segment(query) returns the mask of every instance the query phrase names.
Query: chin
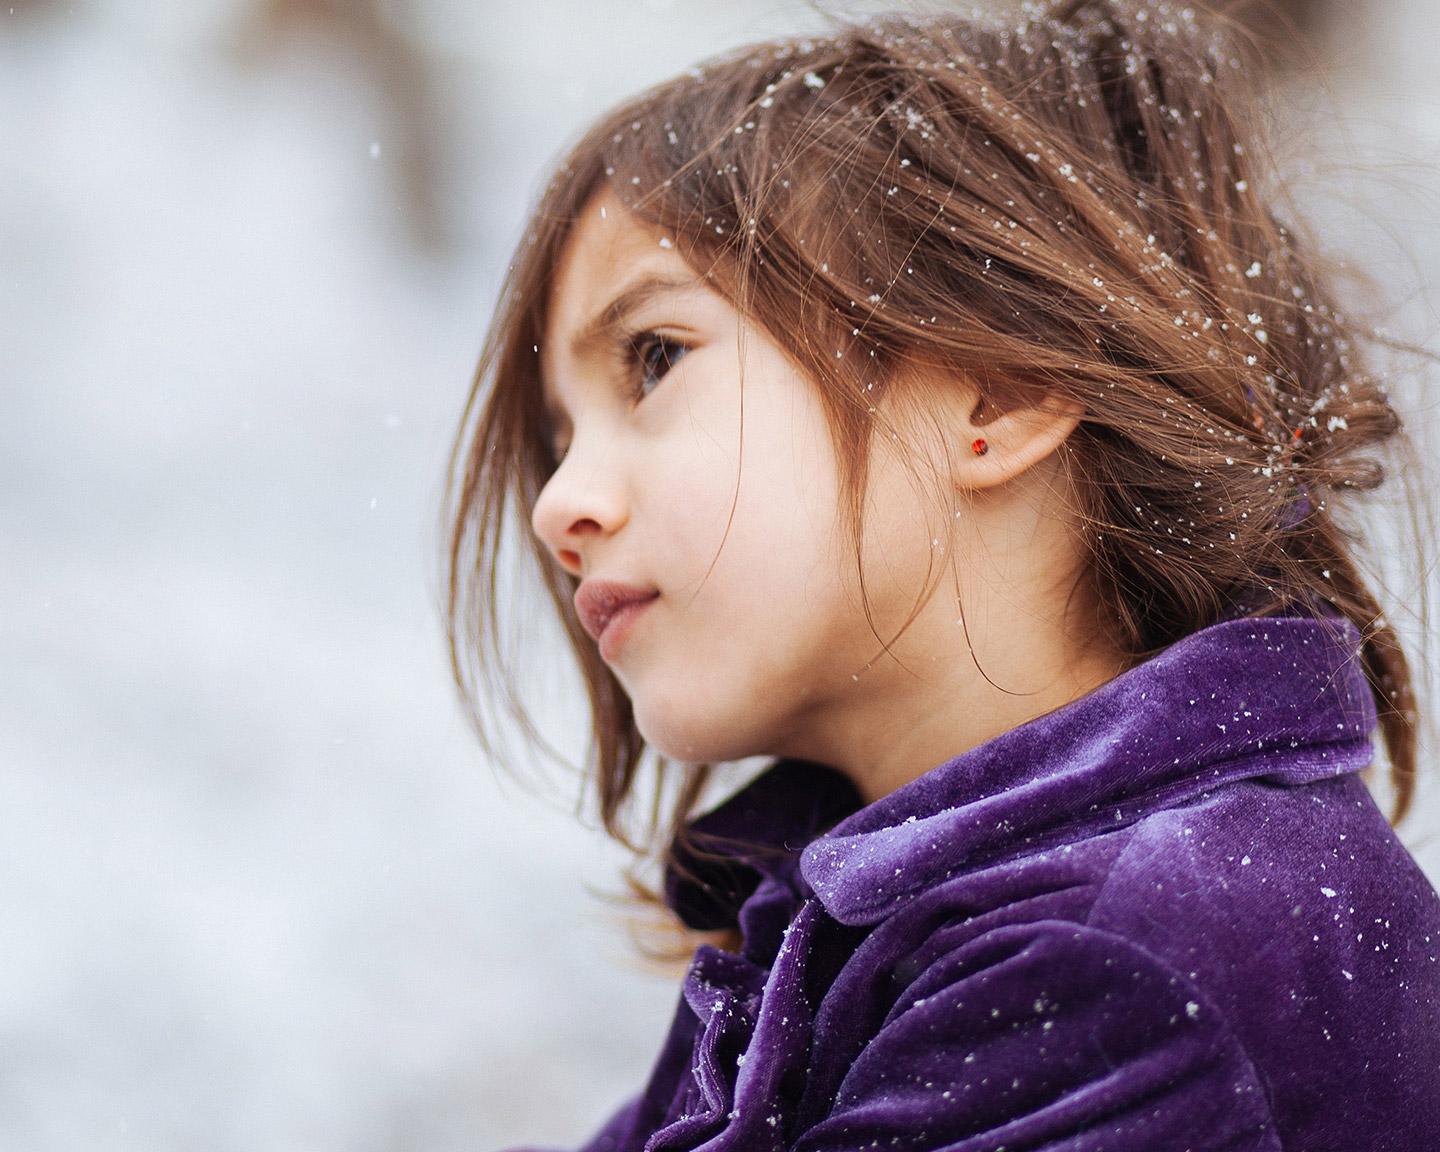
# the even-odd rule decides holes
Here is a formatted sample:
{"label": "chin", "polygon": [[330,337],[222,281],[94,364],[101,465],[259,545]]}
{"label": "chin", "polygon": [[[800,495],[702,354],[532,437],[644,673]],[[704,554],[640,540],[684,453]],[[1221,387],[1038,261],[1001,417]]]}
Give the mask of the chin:
{"label": "chin", "polygon": [[714,763],[739,760],[755,754],[753,747],[736,725],[722,713],[713,713],[703,717],[669,715],[661,718],[637,702],[635,710],[636,725],[648,746],[668,759],[693,763]]}

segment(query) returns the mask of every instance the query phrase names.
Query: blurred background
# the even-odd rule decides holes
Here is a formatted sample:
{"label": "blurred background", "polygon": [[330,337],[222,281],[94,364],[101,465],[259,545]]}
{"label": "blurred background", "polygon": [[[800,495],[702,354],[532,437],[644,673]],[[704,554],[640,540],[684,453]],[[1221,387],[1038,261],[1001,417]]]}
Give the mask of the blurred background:
{"label": "blurred background", "polygon": [[[577,785],[561,777],[544,793],[519,789],[476,750],[448,680],[438,605],[442,469],[499,282],[551,160],[599,109],[713,51],[766,35],[823,27],[818,8],[798,0],[470,2],[446,0],[201,0],[150,4],[0,0],[0,996],[0,1149],[389,1152],[576,1145],[645,1078],[675,1006],[676,979],[642,969],[601,890],[615,890],[622,856],[572,804]],[[1383,289],[1388,330],[1440,351],[1440,78],[1432,57],[1440,22],[1433,0],[1294,1],[1257,23],[1285,50],[1303,26],[1318,47],[1300,62],[1275,53],[1275,105],[1284,160],[1331,249]],[[1399,834],[1440,884],[1440,754],[1429,740],[1421,805]],[[1435,373],[1396,377],[1391,390],[1433,460],[1439,441]],[[552,737],[578,758],[584,725],[577,677],[540,713]],[[1413,636],[1420,574],[1400,566],[1386,580],[1392,623]],[[1375,506],[1378,572],[1398,555],[1384,501]]]}

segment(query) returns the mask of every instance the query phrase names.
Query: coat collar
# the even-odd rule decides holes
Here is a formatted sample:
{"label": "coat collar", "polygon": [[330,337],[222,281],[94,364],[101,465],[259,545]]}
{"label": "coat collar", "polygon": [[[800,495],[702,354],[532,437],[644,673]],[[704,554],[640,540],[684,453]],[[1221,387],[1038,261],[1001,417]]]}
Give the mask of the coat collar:
{"label": "coat collar", "polygon": [[861,807],[861,796],[845,774],[817,762],[788,758],[777,761],[717,807],[687,824],[700,847],[723,858],[706,860],[675,843],[671,852],[680,866],[667,866],[664,887],[667,904],[692,928],[713,929],[735,925],[738,909],[766,876],[795,884],[798,854],[818,832]]}
{"label": "coat collar", "polygon": [[1348,619],[1326,612],[1320,618],[1305,615],[1226,619],[1193,633],[1078,699],[967,750],[865,807],[847,777],[824,764],[782,758],[725,802],[688,825],[708,837],[746,841],[748,846],[731,850],[714,840],[725,859],[705,862],[680,853],[691,877],[667,867],[665,889],[668,903],[690,927],[711,928],[735,923],[735,912],[765,876],[786,878],[802,897],[815,896],[835,920],[854,925],[872,924],[948,876],[1012,855],[1123,826],[1238,778],[1252,778],[1287,787],[1362,769],[1372,760],[1376,709],[1359,656],[1360,633]]}

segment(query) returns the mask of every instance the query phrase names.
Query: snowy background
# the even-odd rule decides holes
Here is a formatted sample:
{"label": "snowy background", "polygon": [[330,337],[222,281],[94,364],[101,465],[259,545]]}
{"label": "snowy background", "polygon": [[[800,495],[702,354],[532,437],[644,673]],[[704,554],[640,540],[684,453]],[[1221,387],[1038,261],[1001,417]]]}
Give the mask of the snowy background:
{"label": "snowy background", "polygon": [[[390,1152],[575,1144],[644,1079],[674,1007],[674,981],[640,969],[598,889],[613,889],[621,856],[552,789],[550,801],[519,791],[477,752],[449,686],[437,603],[441,470],[501,273],[550,158],[601,107],[717,48],[819,23],[804,2],[464,3],[459,0],[189,0],[185,3],[0,3],[0,905],[0,1149]],[[1374,0],[1337,35],[1323,95],[1307,80],[1288,99],[1305,132],[1290,143],[1332,244],[1379,277],[1399,304],[1394,329],[1440,347],[1440,80],[1430,51],[1440,27],[1433,0]],[[1401,836],[1440,883],[1440,803],[1431,795]],[[1436,442],[1435,381],[1401,397],[1418,433]],[[579,710],[550,716],[552,733],[582,730]]]}

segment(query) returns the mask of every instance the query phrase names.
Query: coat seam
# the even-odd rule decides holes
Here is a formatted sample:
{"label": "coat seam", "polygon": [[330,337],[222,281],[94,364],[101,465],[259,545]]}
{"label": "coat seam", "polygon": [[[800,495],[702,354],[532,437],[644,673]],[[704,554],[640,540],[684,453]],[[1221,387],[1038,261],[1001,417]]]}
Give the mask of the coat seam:
{"label": "coat seam", "polygon": [[1252,1078],[1263,1094],[1270,1132],[1274,1137],[1278,1152],[1286,1152],[1278,1127],[1276,1107],[1268,1080],[1262,1073],[1250,1050],[1240,1037],[1230,1018],[1200,984],[1170,962],[1130,936],[1093,924],[1092,919],[1121,864],[1135,847],[1139,837],[1132,835],[1130,841],[1110,863],[1080,926],[1086,931],[1106,937],[1142,956],[1156,967],[1182,981],[1220,1021],[1227,1035],[1243,1058]]}

